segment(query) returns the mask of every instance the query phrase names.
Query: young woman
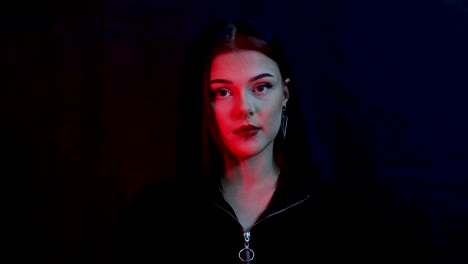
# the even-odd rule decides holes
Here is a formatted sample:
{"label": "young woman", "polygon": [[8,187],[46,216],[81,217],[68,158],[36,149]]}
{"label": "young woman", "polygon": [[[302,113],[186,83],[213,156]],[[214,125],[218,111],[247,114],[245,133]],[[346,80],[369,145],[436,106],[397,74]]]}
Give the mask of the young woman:
{"label": "young woman", "polygon": [[411,227],[387,220],[391,218],[378,208],[367,206],[365,196],[329,186],[319,181],[308,155],[298,98],[285,52],[278,39],[250,19],[218,23],[203,36],[204,44],[197,54],[203,57],[202,72],[194,71],[201,83],[202,133],[199,172],[192,168],[181,169],[181,175],[143,188],[128,209],[117,259],[119,263],[258,263],[341,263],[346,262],[371,263],[392,263],[404,261],[428,261],[424,245]]}

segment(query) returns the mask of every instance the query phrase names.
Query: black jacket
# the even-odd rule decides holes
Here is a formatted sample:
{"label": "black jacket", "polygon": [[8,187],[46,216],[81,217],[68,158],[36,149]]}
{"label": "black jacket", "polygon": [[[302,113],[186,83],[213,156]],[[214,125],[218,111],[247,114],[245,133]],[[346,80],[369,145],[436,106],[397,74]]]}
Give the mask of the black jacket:
{"label": "black jacket", "polygon": [[[281,175],[279,184],[270,204],[250,231],[249,249],[255,254],[250,264],[279,263],[424,263],[438,263],[431,255],[429,237],[416,225],[410,224],[396,208],[384,208],[374,201],[371,203],[366,195],[318,182],[308,192],[300,191],[281,181]],[[121,235],[116,262],[121,263],[216,263],[220,264],[243,263],[239,257],[239,251],[245,248],[244,231],[236,219],[232,208],[224,201],[218,186],[203,186],[187,182],[183,184],[175,180],[168,180],[147,186],[141,190],[127,211]]]}

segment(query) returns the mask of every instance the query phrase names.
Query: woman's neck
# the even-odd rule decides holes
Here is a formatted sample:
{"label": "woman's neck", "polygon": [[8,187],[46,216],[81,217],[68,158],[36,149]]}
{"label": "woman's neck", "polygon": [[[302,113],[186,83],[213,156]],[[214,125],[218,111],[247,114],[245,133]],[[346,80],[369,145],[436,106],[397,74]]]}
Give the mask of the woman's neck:
{"label": "woman's neck", "polygon": [[243,159],[239,159],[231,157],[225,159],[226,168],[223,180],[223,185],[232,185],[248,189],[256,187],[265,187],[269,186],[274,187],[280,173],[279,167],[275,163],[272,153],[261,153],[261,154]]}

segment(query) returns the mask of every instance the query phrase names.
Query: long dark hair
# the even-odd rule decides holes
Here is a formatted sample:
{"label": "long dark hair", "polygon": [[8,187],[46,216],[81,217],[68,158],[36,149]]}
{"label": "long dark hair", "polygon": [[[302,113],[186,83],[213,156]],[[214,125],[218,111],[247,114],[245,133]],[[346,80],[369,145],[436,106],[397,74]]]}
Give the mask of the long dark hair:
{"label": "long dark hair", "polygon": [[[211,182],[216,181],[224,174],[224,163],[219,146],[219,136],[214,130],[214,118],[210,103],[208,91],[209,74],[212,61],[218,54],[235,50],[252,50],[260,52],[276,62],[284,82],[288,78],[289,99],[285,113],[288,117],[287,133],[285,138],[280,130],[274,141],[273,155],[276,163],[279,167],[282,175],[287,174],[286,180],[299,179],[303,176],[310,175],[311,169],[310,160],[305,133],[305,128],[302,122],[301,111],[293,77],[285,49],[278,37],[274,35],[257,22],[249,19],[233,19],[231,20],[218,20],[213,22],[201,36],[194,48],[194,54],[198,63],[188,71],[192,77],[192,82],[199,83],[202,87],[192,85],[192,89],[200,88],[202,92],[200,109],[202,113],[201,120],[200,164],[201,173],[204,179]],[[304,181],[295,181],[298,185],[303,185]]]}

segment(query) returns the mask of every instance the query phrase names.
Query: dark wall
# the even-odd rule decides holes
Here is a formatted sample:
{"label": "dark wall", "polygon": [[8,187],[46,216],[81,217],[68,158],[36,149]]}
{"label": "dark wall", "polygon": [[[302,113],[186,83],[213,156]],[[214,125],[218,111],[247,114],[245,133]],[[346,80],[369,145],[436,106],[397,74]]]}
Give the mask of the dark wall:
{"label": "dark wall", "polygon": [[3,35],[1,39],[3,70],[0,104],[2,121],[1,167],[6,236],[10,242],[7,250],[17,261],[32,260],[50,263],[111,263],[121,211],[141,186],[153,180],[173,176],[180,171],[177,160],[181,152],[179,135],[187,135],[191,127],[182,121],[191,120],[185,104],[190,104],[190,90],[182,83],[185,62],[192,42],[210,21],[218,17],[243,15],[257,19],[277,32],[286,44],[302,100],[310,147],[324,180],[377,194],[381,191],[390,191],[409,215],[422,223],[433,236],[434,249],[446,263],[468,263],[468,219],[468,116],[468,4],[462,0],[416,1],[319,1],[305,4],[301,1],[157,1],[75,1],[21,2],[2,9]]}

